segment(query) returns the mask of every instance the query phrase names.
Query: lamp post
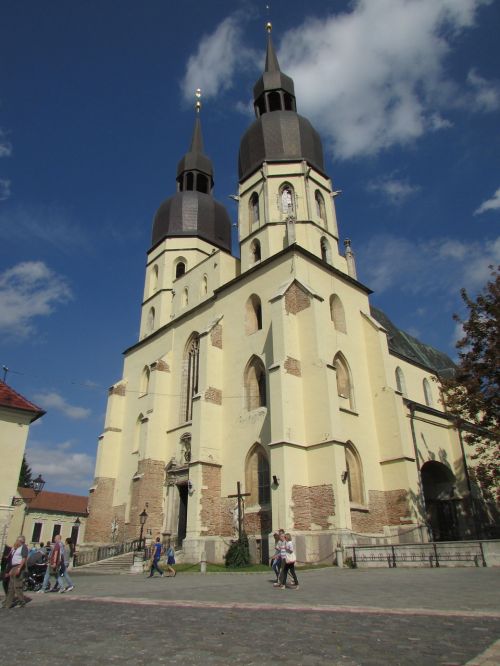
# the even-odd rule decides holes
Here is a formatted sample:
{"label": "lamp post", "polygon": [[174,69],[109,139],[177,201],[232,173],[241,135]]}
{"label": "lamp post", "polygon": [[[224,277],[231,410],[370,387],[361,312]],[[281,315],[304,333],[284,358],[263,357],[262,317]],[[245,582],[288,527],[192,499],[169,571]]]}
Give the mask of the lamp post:
{"label": "lamp post", "polygon": [[28,487],[34,491],[34,497],[27,498],[29,497],[24,498],[25,505],[23,514],[23,518],[20,533],[23,534],[25,522],[26,517],[29,511],[29,507],[31,503],[40,493],[43,489],[45,482],[40,473],[37,478],[31,482]]}
{"label": "lamp post", "polygon": [[145,508],[144,509],[139,516],[140,523],[140,527],[139,548],[142,549],[143,547],[143,529],[148,517],[148,515]]}

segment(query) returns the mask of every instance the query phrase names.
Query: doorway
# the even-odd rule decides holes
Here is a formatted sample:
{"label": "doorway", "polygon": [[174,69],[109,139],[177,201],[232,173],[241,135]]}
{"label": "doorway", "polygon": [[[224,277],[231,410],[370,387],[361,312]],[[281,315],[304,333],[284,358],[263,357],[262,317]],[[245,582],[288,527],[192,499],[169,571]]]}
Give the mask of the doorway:
{"label": "doorway", "polygon": [[436,461],[429,461],[422,466],[421,473],[426,508],[427,520],[432,532],[432,540],[437,541],[451,541],[460,539],[457,514],[456,482],[456,478],[452,471],[444,464]]}
{"label": "doorway", "polygon": [[177,531],[178,547],[182,549],[182,543],[186,536],[188,504],[188,483],[178,484],[177,487],[179,494],[179,503],[178,522]]}

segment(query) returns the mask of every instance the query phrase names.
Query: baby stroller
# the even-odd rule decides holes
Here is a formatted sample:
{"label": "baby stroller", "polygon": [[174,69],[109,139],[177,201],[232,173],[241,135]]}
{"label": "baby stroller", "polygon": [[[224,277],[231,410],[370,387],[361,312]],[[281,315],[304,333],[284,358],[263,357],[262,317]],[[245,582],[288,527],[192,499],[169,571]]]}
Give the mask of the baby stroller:
{"label": "baby stroller", "polygon": [[34,556],[28,558],[26,571],[23,583],[23,591],[33,591],[35,592],[41,589],[48,564],[38,551]]}

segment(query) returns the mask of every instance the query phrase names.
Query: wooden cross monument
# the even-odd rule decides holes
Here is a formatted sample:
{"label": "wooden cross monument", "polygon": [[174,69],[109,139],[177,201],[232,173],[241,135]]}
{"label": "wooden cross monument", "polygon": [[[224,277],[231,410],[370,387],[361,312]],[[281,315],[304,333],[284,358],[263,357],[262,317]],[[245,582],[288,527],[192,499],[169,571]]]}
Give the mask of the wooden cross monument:
{"label": "wooden cross monument", "polygon": [[238,538],[240,542],[242,538],[242,525],[243,521],[242,510],[242,502],[244,497],[252,495],[249,493],[241,493],[241,485],[239,481],[237,483],[237,494],[229,495],[228,498],[237,498],[238,506]]}

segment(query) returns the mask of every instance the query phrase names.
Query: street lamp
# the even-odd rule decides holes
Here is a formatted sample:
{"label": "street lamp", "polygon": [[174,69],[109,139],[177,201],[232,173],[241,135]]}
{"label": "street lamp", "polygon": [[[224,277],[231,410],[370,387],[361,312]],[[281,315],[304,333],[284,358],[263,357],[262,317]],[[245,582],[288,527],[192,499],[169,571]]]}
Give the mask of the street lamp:
{"label": "street lamp", "polygon": [[23,515],[23,519],[21,529],[21,536],[23,533],[26,516],[27,516],[31,502],[38,496],[43,489],[45,482],[40,473],[37,478],[31,482],[28,487],[34,491],[34,497],[29,497],[24,498],[25,505]]}
{"label": "street lamp", "polygon": [[140,527],[139,548],[142,549],[143,547],[143,529],[148,517],[148,515],[145,508],[144,509],[139,516],[140,523]]}

